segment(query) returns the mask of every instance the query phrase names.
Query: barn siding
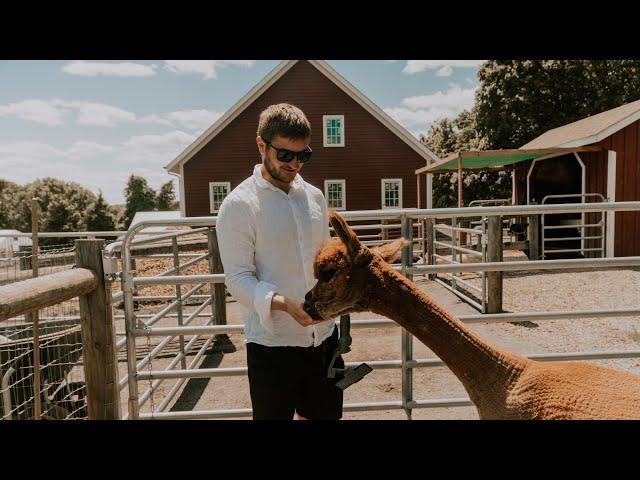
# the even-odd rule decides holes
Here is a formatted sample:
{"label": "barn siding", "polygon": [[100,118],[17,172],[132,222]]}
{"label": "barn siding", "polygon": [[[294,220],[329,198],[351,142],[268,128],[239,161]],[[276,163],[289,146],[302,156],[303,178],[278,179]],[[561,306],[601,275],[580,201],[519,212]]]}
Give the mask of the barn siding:
{"label": "barn siding", "polygon": [[[598,144],[604,148],[616,151],[616,201],[635,201],[640,200],[640,189],[638,185],[640,178],[640,154],[638,146],[640,121],[637,121],[610,136]],[[617,212],[615,223],[615,240],[614,250],[616,256],[631,256],[640,255],[640,212]]]}
{"label": "barn siding", "polygon": [[526,194],[527,194],[526,187],[526,182],[527,174],[532,162],[533,161],[529,160],[515,164],[515,171],[514,175],[515,189],[515,205],[524,205],[527,203]]}
{"label": "barn siding", "polygon": [[[579,154],[585,165],[586,174],[585,183],[586,193],[602,193],[606,198],[607,172],[607,150],[616,151],[616,196],[615,201],[640,201],[640,149],[638,145],[640,138],[640,121],[637,121],[598,143],[604,150],[597,152],[583,152]],[[614,250],[615,256],[633,256],[640,255],[640,212],[616,212]],[[518,180],[526,177],[531,162],[527,161],[516,165],[515,171],[516,189],[516,204],[526,204],[526,190],[521,191]],[[600,214],[587,214],[587,222],[597,222],[600,218]],[[585,248],[600,247],[600,241],[585,241]],[[587,234],[596,234],[593,230]]]}
{"label": "barn siding", "polygon": [[[585,166],[585,193],[601,193],[606,199],[606,173],[607,151],[600,151],[598,152],[580,152],[579,155]],[[604,214],[600,213],[589,213],[585,215],[585,223],[590,224],[595,224],[602,220]],[[602,240],[585,240],[585,248],[601,248],[604,246]],[[586,228],[586,236],[594,236],[604,234],[604,229],[596,228]],[[585,257],[599,257],[601,252],[594,251],[592,252],[585,252]],[[594,197],[587,197],[586,202],[598,202],[601,200]]]}
{"label": "barn siding", "polygon": [[[254,164],[261,162],[255,140],[259,113],[269,105],[282,102],[292,103],[302,109],[309,119],[312,127],[311,147],[314,152],[311,161],[300,171],[303,178],[324,192],[324,179],[346,179],[346,206],[348,210],[381,209],[381,178],[402,178],[403,207],[417,207],[417,198],[415,170],[427,164],[422,157],[308,62],[299,61],[184,165],[185,197],[185,212],[187,216],[210,215],[208,183],[216,181],[230,181],[232,189],[252,174]],[[322,115],[345,115],[345,147],[323,148]],[[421,188],[422,205],[426,204],[426,188]]]}

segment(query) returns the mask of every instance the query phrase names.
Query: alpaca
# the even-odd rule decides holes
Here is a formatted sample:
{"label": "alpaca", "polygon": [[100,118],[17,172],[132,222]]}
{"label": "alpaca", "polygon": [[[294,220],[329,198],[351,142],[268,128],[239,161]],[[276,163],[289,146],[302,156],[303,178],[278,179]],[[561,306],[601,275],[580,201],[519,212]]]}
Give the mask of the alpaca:
{"label": "alpaca", "polygon": [[316,253],[314,273],[318,283],[306,294],[304,308],[316,320],[333,318],[351,312],[371,311],[394,320],[433,351],[450,369],[463,384],[481,419],[640,419],[640,376],[579,362],[539,362],[491,346],[421,290],[412,282],[389,266],[386,260],[394,257],[408,242],[402,238],[378,247],[368,248],[360,243],[355,233],[337,213],[330,211],[329,218],[339,238],[332,238]]}

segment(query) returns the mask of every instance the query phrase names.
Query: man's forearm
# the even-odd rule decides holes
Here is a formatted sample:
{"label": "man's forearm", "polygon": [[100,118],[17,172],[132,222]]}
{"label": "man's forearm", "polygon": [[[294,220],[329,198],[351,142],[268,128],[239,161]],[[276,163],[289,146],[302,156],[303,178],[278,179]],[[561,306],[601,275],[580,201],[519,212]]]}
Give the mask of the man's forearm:
{"label": "man's forearm", "polygon": [[288,312],[288,303],[287,299],[283,296],[279,294],[275,293],[272,298],[271,307],[272,311],[277,310],[281,311]]}

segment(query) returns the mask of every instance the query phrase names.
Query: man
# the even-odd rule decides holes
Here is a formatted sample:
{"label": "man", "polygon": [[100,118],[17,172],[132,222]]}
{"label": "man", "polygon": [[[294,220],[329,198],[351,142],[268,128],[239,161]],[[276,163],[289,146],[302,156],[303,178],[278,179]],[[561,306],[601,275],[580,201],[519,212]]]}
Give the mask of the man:
{"label": "man", "polygon": [[[338,337],[334,320],[314,321],[303,308],[304,296],[314,285],[313,264],[316,252],[329,237],[327,206],[322,192],[302,179],[299,172],[312,155],[309,145],[311,134],[310,122],[299,108],[288,104],[277,104],[269,107],[260,114],[256,142],[263,163],[254,166],[253,175],[245,180],[226,197],[219,210],[216,228],[228,290],[246,310],[244,318],[249,382],[254,419],[293,419],[295,412],[300,419],[340,419],[342,415],[343,394],[327,376],[327,371]],[[336,359],[336,367],[345,368],[341,356]]]}

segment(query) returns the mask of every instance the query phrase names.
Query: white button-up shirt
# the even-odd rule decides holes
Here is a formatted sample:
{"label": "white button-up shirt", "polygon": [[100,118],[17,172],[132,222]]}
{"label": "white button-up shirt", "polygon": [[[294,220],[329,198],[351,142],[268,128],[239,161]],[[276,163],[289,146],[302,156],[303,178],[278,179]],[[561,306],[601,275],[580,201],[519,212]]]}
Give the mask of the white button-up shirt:
{"label": "white button-up shirt", "polygon": [[216,227],[221,259],[226,277],[226,285],[231,294],[245,310],[244,317],[246,342],[252,342],[268,346],[319,346],[335,329],[335,321],[330,321],[304,327],[286,312],[271,310],[272,296],[277,293],[299,303],[303,303],[305,295],[316,283],[313,272],[313,264],[317,251],[329,237],[327,206],[323,193],[297,175],[287,193],[276,187],[262,177],[260,165],[256,164],[252,175],[235,188],[223,201],[218,212]]}

